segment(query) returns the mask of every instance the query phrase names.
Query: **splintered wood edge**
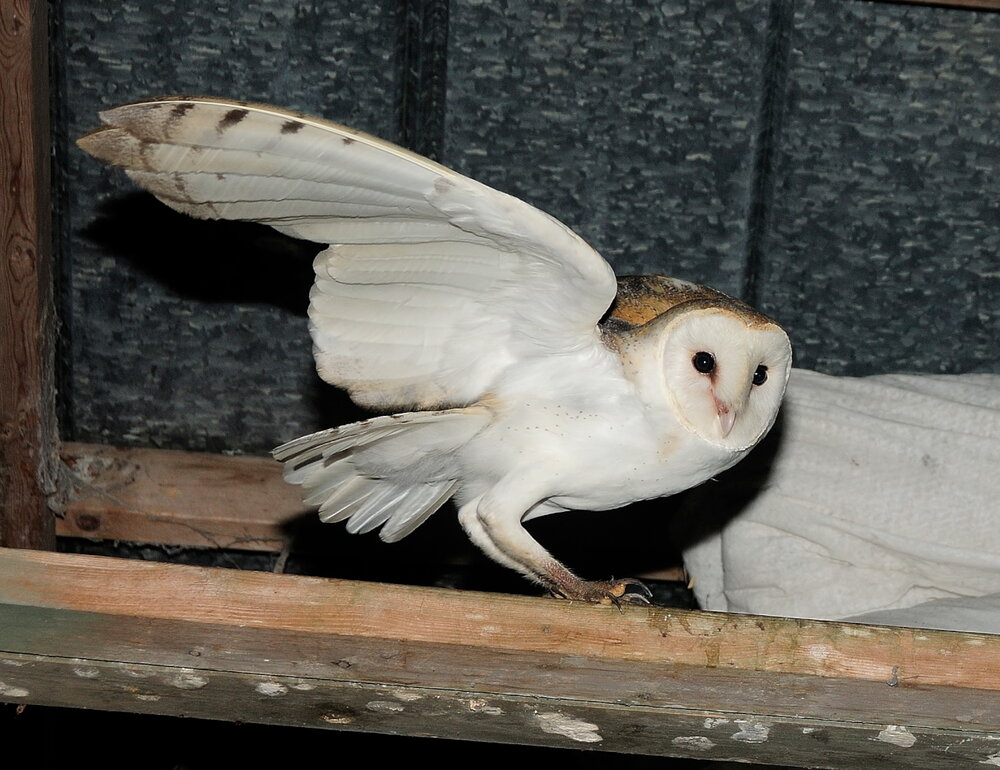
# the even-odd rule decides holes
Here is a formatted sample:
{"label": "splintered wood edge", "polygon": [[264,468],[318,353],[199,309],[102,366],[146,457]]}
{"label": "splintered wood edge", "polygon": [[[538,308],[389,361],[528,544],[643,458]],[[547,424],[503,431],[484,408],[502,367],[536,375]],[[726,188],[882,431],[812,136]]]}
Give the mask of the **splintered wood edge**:
{"label": "splintered wood edge", "polygon": [[573,654],[598,659],[672,664],[885,682],[893,686],[910,685],[1000,690],[1000,636],[644,607],[606,607],[549,599],[294,576],[0,548],[0,603],[143,618],[181,620],[199,623],[529,652]]}
{"label": "splintered wood edge", "polygon": [[298,489],[283,481],[281,464],[269,458],[140,448],[120,448],[93,444],[67,443],[62,446],[62,459],[73,475],[73,489],[62,517],[57,522],[57,535],[65,536],[182,546],[278,552],[289,542],[288,525],[299,517],[315,514],[301,502]]}

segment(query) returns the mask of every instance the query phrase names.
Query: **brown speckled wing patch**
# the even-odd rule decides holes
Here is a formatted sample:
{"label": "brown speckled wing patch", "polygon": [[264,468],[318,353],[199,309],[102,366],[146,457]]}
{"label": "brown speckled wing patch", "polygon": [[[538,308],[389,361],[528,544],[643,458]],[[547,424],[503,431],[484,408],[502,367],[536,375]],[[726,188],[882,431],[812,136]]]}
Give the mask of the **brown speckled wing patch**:
{"label": "brown speckled wing patch", "polygon": [[602,323],[605,331],[620,330],[645,324],[682,303],[698,302],[723,308],[741,317],[750,325],[768,325],[777,323],[737,299],[711,288],[662,275],[618,276],[618,293]]}
{"label": "brown speckled wing patch", "polygon": [[683,302],[699,299],[718,299],[726,296],[714,290],[694,284],[665,276],[655,275],[643,275],[639,276],[618,276],[618,292],[607,317],[632,326],[638,326],[644,324]]}

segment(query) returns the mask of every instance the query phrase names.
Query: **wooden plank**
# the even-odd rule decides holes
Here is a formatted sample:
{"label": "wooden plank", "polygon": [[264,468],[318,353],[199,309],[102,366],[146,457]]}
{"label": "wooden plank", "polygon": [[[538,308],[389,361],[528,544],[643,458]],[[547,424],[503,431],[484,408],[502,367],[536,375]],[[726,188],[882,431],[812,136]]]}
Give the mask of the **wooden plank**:
{"label": "wooden plank", "polygon": [[[296,524],[316,519],[315,511],[301,504],[299,489],[283,481],[280,464],[268,458],[135,448],[121,448],[85,443],[65,443],[61,455],[72,474],[73,487],[66,504],[64,517],[57,521],[57,535],[184,547],[228,548],[262,552],[278,552],[290,544]],[[675,565],[637,575],[650,580],[683,582],[686,578],[681,567]],[[442,568],[444,564],[440,553],[429,553],[424,561]]]}
{"label": "wooden plank", "polygon": [[183,546],[241,549],[255,551],[280,551],[288,541],[287,525],[297,517],[314,514],[302,504],[298,489],[283,481],[280,464],[268,458],[148,449],[123,449],[89,444],[65,443],[61,455],[74,476],[73,491],[66,506],[65,516],[57,523],[58,535]]}
{"label": "wooden plank", "polygon": [[820,768],[954,768],[993,763],[997,742],[969,733],[897,726],[853,725],[833,720],[816,720],[803,727],[803,720],[776,717],[763,721],[751,714],[689,710],[670,706],[643,708],[559,698],[539,699],[511,694],[415,687],[409,684],[391,687],[367,682],[347,683],[328,678],[267,675],[220,670],[78,659],[72,661],[38,656],[0,656],[37,692],[58,693],[60,702],[87,708],[123,709],[136,713],[175,714],[189,717],[442,738],[697,758],[705,760],[731,760]]}
{"label": "wooden plank", "polygon": [[3,191],[3,205],[0,209],[0,502],[0,544],[17,547],[54,548],[54,519],[47,501],[54,489],[57,469],[54,370],[54,313],[52,296],[48,97],[47,3],[28,0],[3,0],[0,10],[0,115],[0,187]]}
{"label": "wooden plank", "polygon": [[953,767],[993,763],[1000,754],[1000,637],[650,608],[612,608],[541,599],[0,549],[0,698],[21,702],[408,734],[819,767]]}

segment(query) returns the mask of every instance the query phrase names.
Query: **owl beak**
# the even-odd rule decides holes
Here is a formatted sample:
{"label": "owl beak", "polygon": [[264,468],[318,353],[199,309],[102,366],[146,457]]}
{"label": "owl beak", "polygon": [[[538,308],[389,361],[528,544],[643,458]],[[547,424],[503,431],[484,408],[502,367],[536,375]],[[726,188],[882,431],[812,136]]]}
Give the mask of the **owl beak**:
{"label": "owl beak", "polygon": [[728,437],[734,425],[736,416],[736,411],[727,404],[715,397],[715,402],[719,423],[721,434],[723,438]]}

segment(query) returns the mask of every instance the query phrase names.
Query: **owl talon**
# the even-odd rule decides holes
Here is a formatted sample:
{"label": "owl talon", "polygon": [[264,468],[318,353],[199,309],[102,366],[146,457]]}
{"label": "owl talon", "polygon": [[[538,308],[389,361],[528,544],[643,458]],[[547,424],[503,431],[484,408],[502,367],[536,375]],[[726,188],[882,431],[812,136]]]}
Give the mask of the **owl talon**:
{"label": "owl talon", "polygon": [[628,579],[605,581],[580,581],[571,585],[564,585],[552,591],[554,596],[571,600],[595,603],[620,607],[625,604],[632,605],[647,605],[651,604],[652,593],[644,584],[636,579]]}
{"label": "owl talon", "polygon": [[638,580],[633,578],[628,578],[612,583],[611,594],[618,596],[619,602],[630,604],[651,604],[652,593],[648,587]]}

